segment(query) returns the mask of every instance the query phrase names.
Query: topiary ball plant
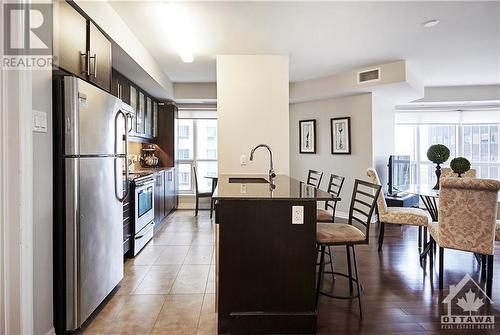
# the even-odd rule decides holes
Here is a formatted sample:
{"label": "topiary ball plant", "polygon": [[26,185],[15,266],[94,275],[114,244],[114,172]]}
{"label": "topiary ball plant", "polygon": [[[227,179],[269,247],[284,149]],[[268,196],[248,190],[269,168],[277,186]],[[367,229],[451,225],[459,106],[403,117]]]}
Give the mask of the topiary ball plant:
{"label": "topiary ball plant", "polygon": [[450,155],[450,151],[445,145],[441,144],[436,144],[430,146],[427,152],[427,158],[432,162],[436,164],[436,170],[435,172],[437,177],[437,181],[433,189],[439,190],[439,181],[441,173],[441,169],[440,164],[441,164],[447,161]]}
{"label": "topiary ball plant", "polygon": [[434,144],[436,145],[431,145],[427,151],[427,158],[432,162],[439,165],[447,161],[450,155],[450,151],[445,145],[441,144]]}
{"label": "topiary ball plant", "polygon": [[454,172],[458,174],[458,177],[461,177],[462,174],[470,170],[471,166],[470,162],[467,158],[463,157],[457,157],[450,161],[450,166],[453,171]]}

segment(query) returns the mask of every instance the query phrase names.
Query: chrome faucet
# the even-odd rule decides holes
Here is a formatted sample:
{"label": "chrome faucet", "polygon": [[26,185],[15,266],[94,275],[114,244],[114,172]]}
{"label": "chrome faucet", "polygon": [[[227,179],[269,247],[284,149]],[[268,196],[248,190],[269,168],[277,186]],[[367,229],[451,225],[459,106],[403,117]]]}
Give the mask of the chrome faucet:
{"label": "chrome faucet", "polygon": [[269,176],[269,180],[270,184],[274,184],[274,179],[276,176],[273,166],[273,155],[272,150],[269,145],[263,144],[259,144],[252,149],[250,155],[250,161],[253,161],[253,157],[255,150],[259,148],[259,147],[263,147],[267,149],[269,151],[270,157],[270,163]]}

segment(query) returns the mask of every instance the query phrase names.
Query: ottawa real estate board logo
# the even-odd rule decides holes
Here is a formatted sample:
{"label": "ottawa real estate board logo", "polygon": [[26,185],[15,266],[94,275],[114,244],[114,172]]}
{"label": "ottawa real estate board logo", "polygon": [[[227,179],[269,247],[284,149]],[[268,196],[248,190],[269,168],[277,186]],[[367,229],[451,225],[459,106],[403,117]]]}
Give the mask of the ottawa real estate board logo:
{"label": "ottawa real estate board logo", "polygon": [[40,3],[36,2],[26,3],[7,3],[3,2],[3,42],[2,65],[2,69],[52,69],[52,31],[53,15],[51,3]]}
{"label": "ottawa real estate board logo", "polygon": [[467,273],[457,285],[451,285],[448,294],[442,302],[447,305],[447,314],[441,316],[441,329],[446,330],[490,330],[495,328],[495,317],[493,314],[491,306],[493,302],[476,282]]}

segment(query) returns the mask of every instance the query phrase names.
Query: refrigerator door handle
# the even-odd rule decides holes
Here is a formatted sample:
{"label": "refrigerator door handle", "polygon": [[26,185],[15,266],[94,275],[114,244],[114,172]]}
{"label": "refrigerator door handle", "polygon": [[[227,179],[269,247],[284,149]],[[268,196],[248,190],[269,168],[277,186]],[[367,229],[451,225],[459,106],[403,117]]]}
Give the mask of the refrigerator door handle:
{"label": "refrigerator door handle", "polygon": [[[124,118],[125,126],[124,124],[125,157],[125,176],[127,183],[129,179],[128,155],[128,118],[126,114],[122,110],[118,110],[115,117],[115,143],[114,147],[116,156],[118,153],[118,142],[117,138],[118,128],[118,119],[120,115]],[[129,187],[126,187],[124,192],[121,198],[118,191],[118,180],[116,170],[116,161],[117,157],[115,157],[115,195],[117,199],[121,202],[128,196],[129,191]]]}

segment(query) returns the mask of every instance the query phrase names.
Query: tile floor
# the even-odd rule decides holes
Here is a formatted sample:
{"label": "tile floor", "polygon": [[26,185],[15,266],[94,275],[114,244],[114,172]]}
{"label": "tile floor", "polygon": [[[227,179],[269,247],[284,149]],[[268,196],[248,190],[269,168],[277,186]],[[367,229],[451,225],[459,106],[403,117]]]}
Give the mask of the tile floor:
{"label": "tile floor", "polygon": [[[191,211],[176,211],[168,217],[154,238],[137,257],[125,262],[125,276],[118,291],[88,327],[85,334],[175,334],[181,335],[216,334],[217,317],[215,313],[215,284],[214,225],[209,218],[208,211],[201,211],[197,219]],[[415,227],[387,225],[383,251],[377,252],[378,225],[372,225],[370,245],[356,247],[361,279],[364,287],[363,298],[364,319],[360,320],[356,301],[329,299],[321,296],[319,308],[318,334],[460,334],[464,331],[444,331],[440,329],[440,317],[446,311],[442,301],[449,291],[449,286],[457,284],[467,272],[475,279],[479,279],[479,267],[472,254],[449,250],[445,251],[445,264],[444,291],[437,289],[437,269],[430,271],[428,264],[423,268],[419,262]],[[497,242],[493,298],[495,304],[492,312],[496,315],[496,329],[479,333],[500,334],[500,313],[497,306],[500,301],[500,247]],[[347,281],[340,279],[332,282],[331,276],[324,276],[324,290],[334,286],[336,291],[343,293],[348,292]],[[336,269],[342,272],[346,270],[345,249],[337,246],[334,250]]]}
{"label": "tile floor", "polygon": [[216,334],[215,293],[215,276],[214,227],[205,211],[201,211],[198,219],[193,216],[193,211],[177,211],[169,215],[153,239],[138,256],[125,262],[125,275],[117,292],[87,328],[84,334]]}

